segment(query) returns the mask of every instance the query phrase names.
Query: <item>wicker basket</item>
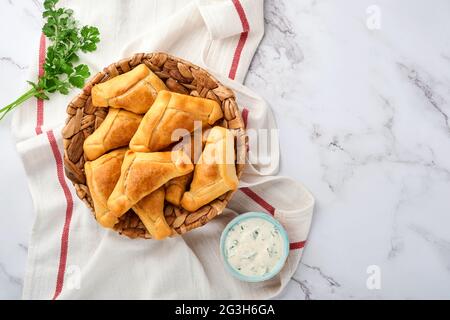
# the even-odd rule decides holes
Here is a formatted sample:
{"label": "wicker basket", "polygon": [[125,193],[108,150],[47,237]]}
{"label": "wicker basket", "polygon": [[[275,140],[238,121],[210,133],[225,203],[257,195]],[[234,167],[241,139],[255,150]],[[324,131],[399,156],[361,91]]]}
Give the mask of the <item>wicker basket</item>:
{"label": "wicker basket", "polygon": [[[108,112],[108,108],[97,108],[92,105],[91,90],[94,85],[105,81],[130,70],[142,63],[146,64],[154,73],[164,81],[169,90],[180,93],[207,98],[215,100],[220,103],[225,117],[216,124],[233,130],[236,138],[236,168],[238,179],[242,175],[246,153],[246,140],[244,123],[237,106],[233,92],[225,87],[206,71],[188,62],[164,53],[140,53],[128,58],[124,59],[112,64],[97,74],[87,83],[82,92],[71,101],[67,108],[68,118],[62,132],[64,144],[64,162],[66,175],[73,183],[78,197],[93,211],[93,203],[86,181],[84,166],[86,160],[83,150],[83,141],[102,123]],[[205,224],[223,211],[234,192],[230,191],[195,212],[190,212],[166,203],[164,212],[166,220],[177,234],[182,234]],[[152,238],[137,215],[131,210],[122,216],[115,228],[119,233],[132,238]]]}

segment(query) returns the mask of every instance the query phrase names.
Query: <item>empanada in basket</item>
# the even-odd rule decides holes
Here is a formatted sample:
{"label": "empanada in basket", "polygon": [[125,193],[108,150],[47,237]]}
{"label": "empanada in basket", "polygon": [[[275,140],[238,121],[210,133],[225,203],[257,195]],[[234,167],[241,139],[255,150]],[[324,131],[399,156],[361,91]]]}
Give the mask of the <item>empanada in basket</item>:
{"label": "empanada in basket", "polygon": [[92,90],[92,101],[95,106],[100,107],[106,107],[121,108],[139,114],[145,113],[153,103],[159,91],[167,89],[163,81],[159,78],[144,64],[141,64],[131,71],[118,76],[107,82],[95,86]]}
{"label": "empanada in basket", "polygon": [[222,127],[216,126],[211,129],[207,139],[205,147],[195,168],[193,179],[189,191],[184,193],[181,202],[181,206],[189,211],[195,211],[204,205],[212,201],[228,191],[236,189],[238,185],[238,179],[236,175],[235,165],[234,138],[231,132],[227,129]]}
{"label": "empanada in basket", "polygon": [[173,143],[172,134],[176,134],[176,129],[186,130],[189,133],[194,132],[196,120],[203,127],[214,124],[218,120],[224,116],[219,104],[213,100],[185,95],[167,91],[160,91],[150,110],[146,113],[136,133],[131,140],[130,145],[130,149],[134,151],[141,152],[158,151],[168,146]]}
{"label": "empanada in basket", "polygon": [[143,198],[162,186],[171,179],[188,174],[193,171],[193,165],[189,157],[181,150],[173,152],[140,153],[129,150],[126,154],[122,164],[120,177],[108,200],[107,205],[109,209],[108,213],[102,216],[100,223],[106,227],[113,227],[117,222],[120,217]]}

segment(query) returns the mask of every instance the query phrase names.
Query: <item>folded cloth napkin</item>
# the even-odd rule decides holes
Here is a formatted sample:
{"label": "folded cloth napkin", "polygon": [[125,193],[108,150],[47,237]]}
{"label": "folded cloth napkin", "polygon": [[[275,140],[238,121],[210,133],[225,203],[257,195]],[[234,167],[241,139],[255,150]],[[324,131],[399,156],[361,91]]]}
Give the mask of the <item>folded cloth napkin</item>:
{"label": "folded cloth napkin", "polygon": [[[71,96],[54,95],[50,101],[30,101],[15,113],[12,126],[18,149],[24,164],[36,213],[30,241],[23,295],[24,299],[167,299],[171,298],[188,299],[261,299],[273,297],[284,288],[298,265],[311,223],[314,201],[310,193],[300,184],[290,179],[272,176],[278,172],[279,150],[275,121],[270,110],[264,101],[241,84],[264,31],[263,0],[172,1],[142,0],[112,0],[90,1],[61,1],[61,5],[73,8],[77,17],[82,23],[98,26],[101,32],[101,44],[95,53],[80,57],[94,73],[113,62],[137,52],[165,51],[206,68],[236,92],[239,105],[249,130],[269,129],[271,142],[267,148],[257,148],[257,139],[250,139],[249,159],[252,163],[247,165],[238,190],[224,213],[203,227],[192,231],[182,236],[161,241],[145,240],[132,240],[99,226],[87,208],[77,197],[70,181],[64,177],[61,132],[66,117],[65,108]],[[291,244],[288,260],[280,274],[271,280],[261,283],[245,283],[232,278],[224,268],[219,252],[219,237],[225,225],[237,214],[249,211],[263,211],[273,215],[286,227]],[[42,63],[45,56],[45,38],[42,36],[38,62],[34,76],[42,72]]]}

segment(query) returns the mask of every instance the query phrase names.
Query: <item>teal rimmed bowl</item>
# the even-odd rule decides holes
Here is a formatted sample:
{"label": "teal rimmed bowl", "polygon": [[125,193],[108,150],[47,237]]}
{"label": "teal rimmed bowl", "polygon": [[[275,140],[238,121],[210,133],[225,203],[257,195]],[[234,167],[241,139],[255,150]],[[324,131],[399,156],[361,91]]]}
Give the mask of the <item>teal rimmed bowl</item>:
{"label": "teal rimmed bowl", "polygon": [[[279,222],[267,213],[259,212],[249,212],[240,215],[230,221],[223,231],[220,240],[220,251],[226,268],[233,276],[242,281],[251,282],[259,282],[271,279],[279,273],[286,262],[289,252],[289,240],[286,231]],[[261,276],[252,276],[244,275],[237,270],[229,263],[225,247],[225,242],[231,228],[243,221],[251,218],[258,218],[269,222],[278,230],[283,242],[283,253],[278,261],[271,271]]]}

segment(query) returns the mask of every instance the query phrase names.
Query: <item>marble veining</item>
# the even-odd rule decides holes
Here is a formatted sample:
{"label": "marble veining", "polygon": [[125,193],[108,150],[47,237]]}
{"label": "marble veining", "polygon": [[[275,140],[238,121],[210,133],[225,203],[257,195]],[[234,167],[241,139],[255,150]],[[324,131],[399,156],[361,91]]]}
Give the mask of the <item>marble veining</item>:
{"label": "marble veining", "polygon": [[22,278],[15,276],[9,273],[6,269],[4,265],[0,264],[0,273],[4,275],[10,283],[21,287],[23,283],[23,282]]}
{"label": "marble veining", "polygon": [[[450,89],[449,1],[443,0],[430,2],[418,0],[349,0],[345,1],[307,0],[301,1],[265,0],[265,35],[251,65],[245,84],[264,97],[272,108],[280,129],[281,153],[281,174],[290,176],[304,183],[316,197],[317,205],[312,227],[301,263],[279,299],[373,299],[450,298],[450,200]],[[4,155],[0,176],[11,183],[0,185],[1,203],[9,209],[1,211],[0,238],[0,298],[19,298],[24,277],[28,239],[34,214],[25,176],[9,130],[10,118],[0,124],[0,146]],[[41,22],[42,0],[25,1],[9,0],[0,4],[4,19],[0,20],[0,32],[5,43],[15,43],[0,47],[1,84],[0,101],[3,106],[23,91],[29,67],[36,58]]]}
{"label": "marble veining", "polygon": [[22,65],[17,62],[11,57],[0,57],[0,62],[5,62],[10,64],[22,70],[28,69],[28,66],[26,65]]}
{"label": "marble veining", "polygon": [[311,294],[312,294],[310,289],[307,285],[307,280],[303,281],[299,280],[295,277],[291,277],[293,278],[291,280],[299,285],[300,289],[302,292],[304,296],[304,300],[311,300]]}
{"label": "marble veining", "polygon": [[397,64],[400,69],[417,88],[422,91],[425,96],[428,100],[430,104],[438,113],[442,115],[444,121],[450,133],[449,118],[447,114],[443,109],[444,106],[448,104],[443,97],[440,96],[436,93],[433,90],[421,77],[416,70],[413,69],[398,61]]}
{"label": "marble veining", "polygon": [[424,239],[429,244],[432,249],[437,251],[441,258],[447,270],[450,271],[450,241],[441,238],[434,235],[428,230],[418,225],[412,224],[407,226],[409,229]]}

